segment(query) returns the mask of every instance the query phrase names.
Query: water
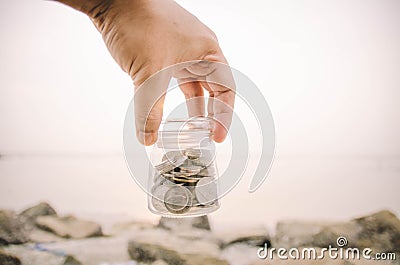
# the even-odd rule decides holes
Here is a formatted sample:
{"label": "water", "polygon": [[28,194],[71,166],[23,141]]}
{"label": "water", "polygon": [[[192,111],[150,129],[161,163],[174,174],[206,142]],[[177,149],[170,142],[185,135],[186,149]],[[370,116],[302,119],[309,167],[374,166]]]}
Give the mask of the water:
{"label": "water", "polygon": [[[250,178],[246,176],[236,188],[222,199],[221,209],[209,217],[215,229],[223,229],[228,223],[230,227],[241,226],[268,226],[273,227],[276,222],[283,219],[326,220],[345,220],[383,209],[388,209],[400,216],[400,159],[396,157],[282,157],[278,156],[266,181],[259,190],[251,194],[247,192]],[[96,220],[107,226],[118,221],[135,219],[156,222],[158,218],[147,210],[147,199],[145,193],[138,187],[129,174],[122,155],[95,155],[91,156],[73,155],[44,156],[7,156],[0,159],[0,208],[19,210],[43,200],[51,203],[60,214],[72,214]]]}

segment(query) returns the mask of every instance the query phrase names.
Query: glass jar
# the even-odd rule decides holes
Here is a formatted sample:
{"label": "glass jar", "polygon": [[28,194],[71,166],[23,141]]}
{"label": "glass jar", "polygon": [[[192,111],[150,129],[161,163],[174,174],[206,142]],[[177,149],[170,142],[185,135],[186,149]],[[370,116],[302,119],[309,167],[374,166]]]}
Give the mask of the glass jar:
{"label": "glass jar", "polygon": [[149,187],[148,206],[151,212],[160,215],[168,217],[191,217],[205,215],[217,210],[220,206],[218,198],[218,173],[215,161],[215,147],[212,137],[212,120],[208,118],[200,117],[183,120],[167,120],[162,123],[159,130],[157,142],[154,145],[150,155],[151,164],[149,168],[149,174],[148,183]]}

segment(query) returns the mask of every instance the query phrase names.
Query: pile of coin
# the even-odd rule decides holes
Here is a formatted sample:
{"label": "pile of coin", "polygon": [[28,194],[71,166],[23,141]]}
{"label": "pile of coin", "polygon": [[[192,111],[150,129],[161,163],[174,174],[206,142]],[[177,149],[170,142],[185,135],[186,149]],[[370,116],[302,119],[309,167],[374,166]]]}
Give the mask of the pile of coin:
{"label": "pile of coin", "polygon": [[213,206],[217,203],[216,169],[213,161],[214,157],[212,152],[208,150],[192,149],[188,149],[181,151],[169,151],[163,157],[161,163],[154,166],[155,170],[151,191],[152,195],[152,204],[155,209],[160,212],[168,212],[174,214],[182,214],[186,213],[191,209],[196,207],[201,208]]}

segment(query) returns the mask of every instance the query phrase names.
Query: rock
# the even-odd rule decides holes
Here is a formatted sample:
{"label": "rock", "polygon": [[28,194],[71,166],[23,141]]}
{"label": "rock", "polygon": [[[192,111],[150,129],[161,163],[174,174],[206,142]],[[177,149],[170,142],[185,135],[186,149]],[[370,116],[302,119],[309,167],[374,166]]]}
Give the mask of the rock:
{"label": "rock", "polygon": [[218,265],[231,265],[225,260],[217,257],[211,256],[210,256],[205,253],[205,254],[202,255],[196,254],[183,255],[184,261],[185,259],[185,264],[190,265],[203,265],[207,264]]}
{"label": "rock", "polygon": [[389,211],[380,211],[380,212],[373,214],[369,216],[358,218],[354,220],[361,228],[356,245],[361,248],[369,247],[374,249],[380,252],[400,252],[400,220],[394,214]]}
{"label": "rock", "polygon": [[28,237],[25,230],[24,231],[23,225],[20,221],[15,213],[11,211],[0,210],[0,245],[16,244],[20,244],[24,243],[28,241]]}
{"label": "rock", "polygon": [[53,207],[51,207],[47,202],[42,202],[32,207],[28,208],[24,210],[18,215],[19,219],[23,224],[25,229],[28,233],[29,241],[41,243],[44,242],[53,242],[63,240],[59,237],[58,237],[52,233],[44,231],[40,229],[36,226],[36,218],[43,216],[56,216],[57,214]]}
{"label": "rock", "polygon": [[255,262],[259,259],[257,255],[257,250],[258,252],[259,247],[254,247],[246,244],[242,244],[238,243],[237,244],[233,244],[228,246],[222,250],[222,258],[226,259],[231,265],[236,265],[251,264]]}
{"label": "rock", "polygon": [[286,248],[306,246],[313,246],[314,236],[321,232],[325,228],[336,225],[338,223],[316,222],[287,221],[283,221],[278,223],[276,229],[276,233],[272,241],[272,247],[281,247]]}
{"label": "rock", "polygon": [[329,245],[333,246],[337,246],[337,241],[339,237],[346,237],[347,241],[347,247],[357,247],[358,235],[362,232],[362,228],[354,221],[350,221],[350,222],[332,225],[322,228],[321,231],[314,235],[313,236],[312,241],[310,239],[311,245],[319,247],[329,247]]}
{"label": "rock", "polygon": [[29,223],[34,225],[36,219],[40,216],[53,216],[57,215],[57,214],[53,207],[51,207],[48,203],[44,202],[42,202],[32,207],[26,209],[19,214],[21,221],[25,223]]}
{"label": "rock", "polygon": [[154,262],[150,264],[153,265],[168,265],[168,263],[167,263],[163,260],[157,260]]}
{"label": "rock", "polygon": [[190,229],[195,228],[207,230],[211,230],[208,218],[208,216],[199,216],[201,217],[181,218],[173,218],[161,217],[158,226],[165,229],[174,230]]}
{"label": "rock", "polygon": [[185,265],[186,263],[179,253],[175,251],[159,245],[154,244],[140,243],[134,241],[128,242],[128,252],[131,258],[139,262],[147,263],[151,263],[157,260],[163,260],[168,264],[181,265]]}
{"label": "rock", "polygon": [[151,263],[158,262],[162,264],[161,261],[171,265],[202,265],[206,264],[221,265],[230,265],[227,261],[215,256],[211,255],[208,253],[195,254],[191,253],[182,253],[171,248],[170,248],[156,244],[143,243],[132,241],[130,241],[128,245],[128,251],[131,258],[139,262],[147,263]]}
{"label": "rock", "polygon": [[68,255],[65,259],[63,265],[82,265],[82,263],[78,261],[75,257]]}
{"label": "rock", "polygon": [[400,220],[392,213],[388,211],[380,211],[380,212],[367,216],[355,219],[348,222],[332,224],[316,223],[287,222],[279,223],[277,227],[277,232],[273,242],[273,247],[283,247],[287,248],[304,246],[327,247],[330,245],[336,247],[338,238],[344,236],[347,240],[345,247],[360,248],[358,249],[370,248],[375,252],[381,252],[385,253],[389,252],[400,253]]}
{"label": "rock", "polygon": [[[41,250],[36,249],[31,247],[13,245],[3,249],[4,253],[6,253],[13,256],[18,257],[22,264],[27,265],[45,265],[43,264],[50,265],[83,265],[76,258],[70,255],[58,254],[47,251]],[[0,262],[0,264],[4,264]]]}
{"label": "rock", "polygon": [[101,226],[95,222],[80,220],[73,216],[58,217],[56,216],[39,216],[36,220],[36,225],[43,230],[52,232],[57,235],[61,237],[68,238],[74,238],[76,239],[89,237],[102,236]]}
{"label": "rock", "polygon": [[42,243],[58,242],[66,239],[64,239],[50,232],[42,230],[37,228],[33,228],[33,229],[29,231],[29,239],[31,242]]}
{"label": "rock", "polygon": [[218,238],[222,241],[221,248],[225,248],[230,245],[235,244],[245,244],[251,246],[264,246],[266,242],[267,246],[271,246],[271,237],[268,230],[264,227],[255,227],[253,228],[244,227],[240,228],[234,229],[222,232],[218,234]]}
{"label": "rock", "polygon": [[21,261],[16,257],[9,254],[5,253],[0,250],[0,264],[3,265],[21,265]]}
{"label": "rock", "polygon": [[352,260],[350,261],[346,260],[342,260],[336,259],[338,260],[328,259],[326,258],[322,260],[301,260],[301,263],[299,263],[299,260],[290,260],[292,259],[286,260],[272,260],[274,261],[266,260],[260,260],[250,264],[253,265],[300,265],[298,264],[305,265],[367,265],[384,265],[384,264],[388,265],[388,263],[386,262],[380,261],[382,262],[369,260],[367,262],[364,260]]}

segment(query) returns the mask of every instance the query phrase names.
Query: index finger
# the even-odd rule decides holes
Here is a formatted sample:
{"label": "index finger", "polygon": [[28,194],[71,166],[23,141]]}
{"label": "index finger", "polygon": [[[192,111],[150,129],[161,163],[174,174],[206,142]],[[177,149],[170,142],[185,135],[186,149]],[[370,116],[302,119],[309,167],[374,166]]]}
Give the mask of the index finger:
{"label": "index finger", "polygon": [[224,62],[211,62],[212,72],[206,76],[206,80],[201,83],[208,91],[210,95],[208,106],[208,114],[215,122],[213,139],[217,142],[221,142],[225,139],[231,124],[235,98],[235,93],[236,87],[231,69],[224,58]]}

